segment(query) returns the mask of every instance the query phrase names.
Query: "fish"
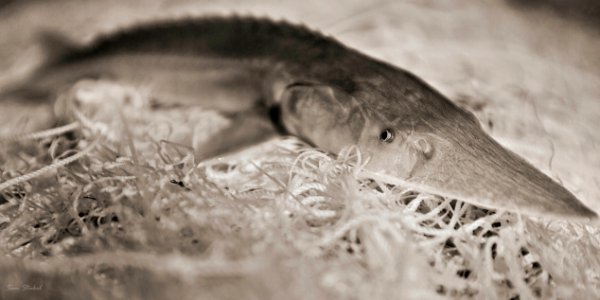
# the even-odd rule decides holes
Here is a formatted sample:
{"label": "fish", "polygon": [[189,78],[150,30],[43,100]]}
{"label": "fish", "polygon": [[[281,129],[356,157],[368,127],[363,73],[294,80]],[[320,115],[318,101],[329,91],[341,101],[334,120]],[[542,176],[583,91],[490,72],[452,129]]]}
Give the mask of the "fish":
{"label": "fish", "polygon": [[370,171],[399,179],[423,190],[487,208],[513,211],[527,215],[571,219],[596,219],[598,215],[569,191],[516,154],[501,145],[486,133],[473,113],[460,107],[421,79],[408,71],[350,48],[332,37],[307,27],[282,20],[244,16],[206,16],[183,19],[158,20],[136,24],[99,36],[89,43],[81,44],[55,33],[45,34],[41,41],[46,44],[49,60],[15,87],[0,93],[1,97],[44,98],[51,99],[80,80],[87,78],[112,80],[146,90],[155,98],[178,104],[197,105],[220,112],[234,120],[231,127],[224,130],[213,148],[198,155],[205,157],[253,144],[272,134],[293,135],[322,150],[334,154],[354,144],[369,160],[365,168]]}

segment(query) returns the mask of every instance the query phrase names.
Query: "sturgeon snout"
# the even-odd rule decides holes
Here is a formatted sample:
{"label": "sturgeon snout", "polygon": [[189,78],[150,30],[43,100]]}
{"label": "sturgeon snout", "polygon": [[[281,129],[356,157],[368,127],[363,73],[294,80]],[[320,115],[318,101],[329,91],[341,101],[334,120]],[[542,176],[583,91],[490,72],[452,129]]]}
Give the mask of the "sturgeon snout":
{"label": "sturgeon snout", "polygon": [[[374,156],[369,167],[391,175],[398,175],[406,181],[434,193],[462,200],[474,204],[496,209],[505,209],[529,215],[550,216],[565,218],[596,218],[597,214],[588,208],[566,189],[519,156],[503,147],[481,130],[472,130],[472,132],[459,134],[450,132],[430,133],[424,134],[414,133],[399,142],[398,148],[397,159],[384,161]],[[392,163],[396,168],[390,168]]]}
{"label": "sturgeon snout", "polygon": [[367,170],[398,179],[422,190],[489,208],[504,209],[530,215],[570,218],[596,218],[597,214],[588,208],[570,192],[519,156],[499,144],[484,131],[475,116],[459,107],[424,83],[409,74],[393,69],[387,69],[391,74],[385,77],[395,81],[378,80],[374,83],[366,81],[354,93],[349,93],[342,88],[330,85],[293,85],[284,94],[282,102],[283,116],[287,130],[330,152],[337,153],[343,146],[356,145],[370,160],[366,166]]}

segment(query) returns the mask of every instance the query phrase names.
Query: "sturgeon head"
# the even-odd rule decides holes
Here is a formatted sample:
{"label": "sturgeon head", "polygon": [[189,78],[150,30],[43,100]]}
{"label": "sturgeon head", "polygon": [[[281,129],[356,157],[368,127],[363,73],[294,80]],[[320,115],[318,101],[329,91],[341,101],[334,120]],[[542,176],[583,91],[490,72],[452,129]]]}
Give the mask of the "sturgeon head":
{"label": "sturgeon head", "polygon": [[421,190],[457,199],[483,207],[513,211],[529,215],[568,218],[597,218],[596,213],[588,208],[570,192],[514,153],[506,149],[485,133],[475,116],[456,105],[412,74],[381,62],[375,62],[371,65],[362,65],[357,59],[354,73],[362,74],[350,80],[339,82],[340,74],[345,71],[342,67],[334,74],[326,74],[332,71],[318,70],[318,80],[311,79],[290,84],[283,93],[281,104],[283,125],[287,130],[332,153],[338,153],[344,146],[357,145],[361,152],[371,158],[365,169],[398,178]]}

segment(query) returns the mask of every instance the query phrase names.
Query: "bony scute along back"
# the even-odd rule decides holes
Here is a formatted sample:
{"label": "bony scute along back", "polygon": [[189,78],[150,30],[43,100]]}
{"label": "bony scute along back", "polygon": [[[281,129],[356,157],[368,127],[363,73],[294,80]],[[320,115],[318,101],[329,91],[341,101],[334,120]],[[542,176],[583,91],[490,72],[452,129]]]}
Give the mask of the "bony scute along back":
{"label": "bony scute along back", "polygon": [[594,218],[598,216],[570,192],[514,153],[504,148],[484,132],[473,114],[461,108],[416,76],[402,69],[370,57],[347,47],[336,40],[301,26],[252,17],[207,17],[177,20],[165,20],[136,25],[101,37],[86,45],[78,45],[56,35],[45,39],[52,49],[48,61],[22,83],[3,93],[2,98],[22,98],[26,102],[30,95],[43,96],[50,102],[58,92],[84,78],[103,78],[146,89],[161,101],[200,105],[206,108],[221,111],[232,120],[226,139],[215,141],[205,156],[238,149],[259,141],[276,132],[295,135],[319,148],[334,153],[347,146],[354,145],[371,158],[366,168],[377,173],[398,178],[419,189],[490,208],[505,209],[531,215],[571,218]]}

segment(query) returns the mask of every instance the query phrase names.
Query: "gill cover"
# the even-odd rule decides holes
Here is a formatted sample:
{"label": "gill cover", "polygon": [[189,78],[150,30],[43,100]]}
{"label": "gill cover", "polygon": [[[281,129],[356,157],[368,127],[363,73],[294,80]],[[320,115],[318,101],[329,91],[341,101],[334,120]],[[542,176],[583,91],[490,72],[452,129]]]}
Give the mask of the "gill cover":
{"label": "gill cover", "polygon": [[337,154],[343,147],[356,144],[365,121],[365,117],[362,113],[360,107],[354,101],[350,95],[338,88],[326,85],[307,83],[294,83],[285,89],[281,98],[281,110],[283,125],[287,131],[302,138],[324,150]]}

